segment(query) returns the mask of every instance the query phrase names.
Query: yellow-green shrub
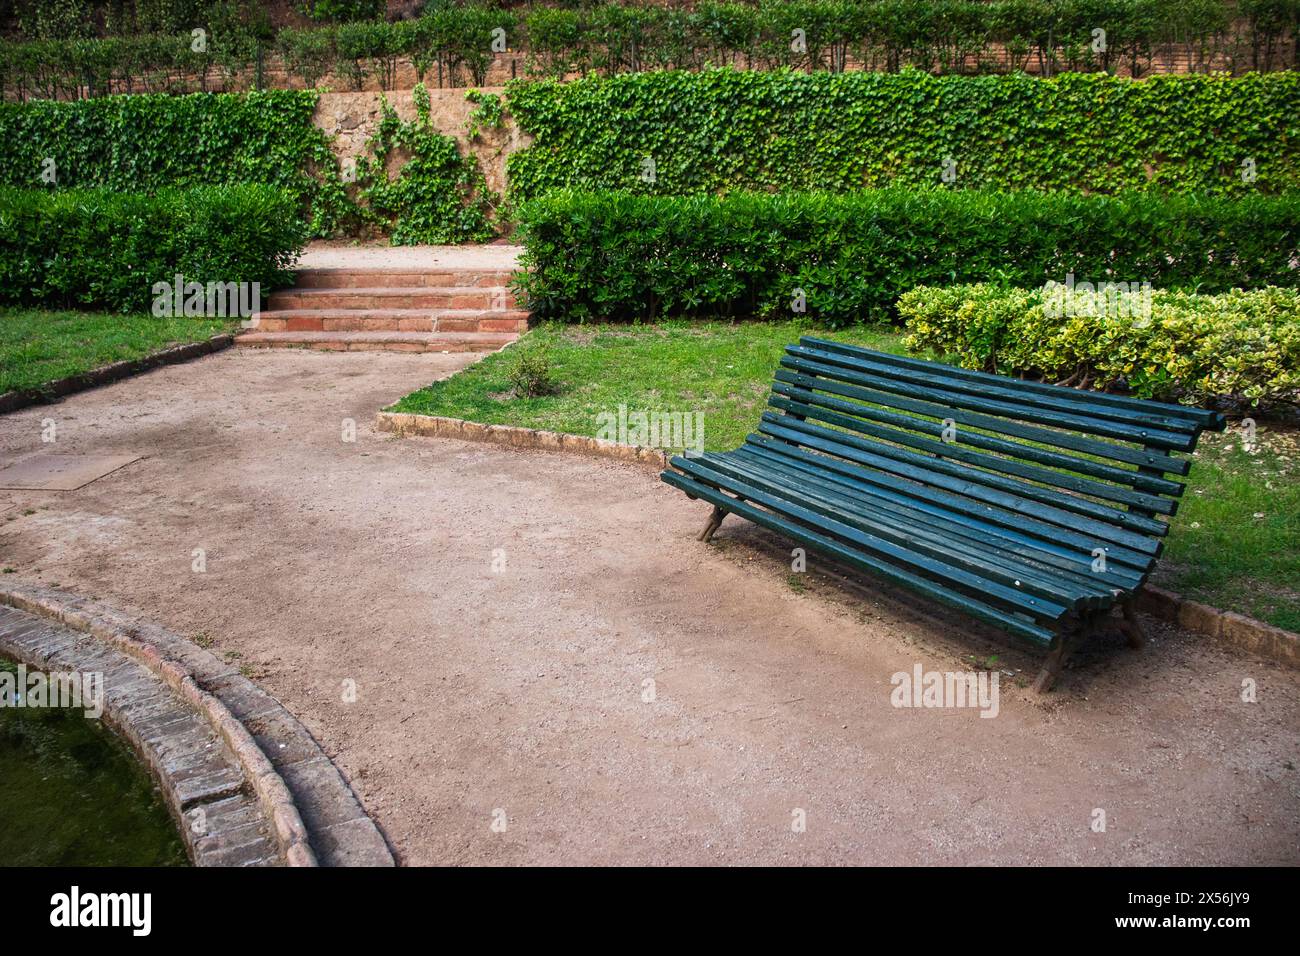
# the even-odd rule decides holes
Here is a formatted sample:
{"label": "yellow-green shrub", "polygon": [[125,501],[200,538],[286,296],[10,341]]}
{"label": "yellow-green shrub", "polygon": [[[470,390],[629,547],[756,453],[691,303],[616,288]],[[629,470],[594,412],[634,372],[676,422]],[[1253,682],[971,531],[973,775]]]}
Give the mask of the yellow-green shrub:
{"label": "yellow-green shrub", "polygon": [[1258,404],[1300,401],[1300,291],[1271,287],[1253,291],[1233,290],[1216,296],[1157,290],[1150,295],[1150,316],[1079,315],[1056,317],[1041,289],[1009,289],[987,284],[917,288],[899,297],[898,312],[907,325],[909,348],[945,355],[964,367],[1008,374],[1021,374],[1101,388],[1122,388],[1144,398],[1173,399],[1190,403],[1227,402]]}

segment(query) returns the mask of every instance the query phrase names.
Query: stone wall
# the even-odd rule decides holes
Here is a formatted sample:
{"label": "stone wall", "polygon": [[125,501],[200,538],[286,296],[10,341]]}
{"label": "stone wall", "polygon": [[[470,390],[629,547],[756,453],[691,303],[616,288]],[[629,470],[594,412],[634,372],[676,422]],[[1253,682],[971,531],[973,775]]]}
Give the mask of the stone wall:
{"label": "stone wall", "polygon": [[[332,137],[335,154],[343,164],[367,153],[366,143],[377,129],[381,115],[381,95],[385,97],[403,120],[415,119],[415,110],[411,91],[369,92],[329,92],[321,94],[313,122]],[[505,159],[512,152],[527,145],[530,138],[520,132],[508,116],[502,129],[484,129],[473,142],[467,139],[467,123],[475,105],[465,99],[466,89],[430,89],[431,119],[438,132],[456,139],[462,151],[476,155],[490,189],[503,194],[506,186]],[[481,87],[482,92],[501,95],[502,87]]]}

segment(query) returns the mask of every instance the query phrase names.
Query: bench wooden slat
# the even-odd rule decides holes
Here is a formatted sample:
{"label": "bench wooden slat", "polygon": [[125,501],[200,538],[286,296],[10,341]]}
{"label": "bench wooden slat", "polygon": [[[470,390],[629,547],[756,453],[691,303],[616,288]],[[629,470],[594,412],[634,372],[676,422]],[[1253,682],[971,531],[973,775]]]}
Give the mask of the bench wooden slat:
{"label": "bench wooden slat", "polygon": [[933,557],[987,579],[1030,592],[1071,607],[1104,607],[1113,603],[1116,592],[1098,576],[1082,577],[999,545],[989,538],[979,540],[922,522],[899,523],[896,515],[883,514],[830,489],[828,484],[812,485],[804,479],[725,455],[710,455],[689,462],[773,493],[913,551]]}
{"label": "bench wooden slat", "polygon": [[951,409],[962,409],[996,417],[1045,425],[1066,430],[1175,451],[1188,451],[1195,446],[1195,436],[1161,429],[1112,422],[1100,419],[977,397],[946,389],[917,385],[875,374],[788,355],[780,361],[786,367],[814,375],[820,379],[836,380],[868,387],[875,390],[928,402]]}
{"label": "bench wooden slat", "polygon": [[[1105,499],[1152,513],[1171,515],[1176,512],[1177,502],[1160,496],[1130,490],[1111,483],[1096,481],[1013,459],[961,448],[971,433],[959,432],[955,442],[944,442],[922,437],[890,427],[867,424],[850,415],[840,414],[807,404],[811,401],[824,408],[836,408],[826,400],[818,401],[816,395],[805,390],[789,388],[778,383],[768,404],[803,418],[811,418],[891,442],[902,444],[939,456],[1085,495]],[[800,400],[793,401],[776,397],[790,395]]]}
{"label": "bench wooden slat", "polygon": [[[1033,446],[966,429],[958,434],[958,443],[996,452],[1007,458],[1032,461],[1053,469],[1074,472],[1158,495],[1181,496],[1184,488],[1183,483],[1093,460]],[[840,399],[776,381],[773,387],[774,394],[785,396],[793,400],[846,413],[853,416],[941,437],[945,428],[941,423]]]}
{"label": "bench wooden slat", "polygon": [[752,435],[736,454],[759,454],[782,466],[799,468],[825,480],[847,484],[859,493],[882,499],[895,508],[926,511],[945,520],[976,530],[990,524],[1015,540],[1023,538],[1030,547],[1060,548],[1064,554],[1089,554],[1099,548],[1105,551],[1109,563],[1128,568],[1141,579],[1153,565],[1153,556],[1123,547],[1107,540],[1040,520],[1025,513],[995,506],[982,501],[909,481],[897,476],[812,452],[762,435]]}
{"label": "bench wooden slat", "polygon": [[1183,418],[1199,426],[1201,430],[1222,431],[1226,426],[1226,418],[1223,413],[1189,406],[1092,391],[1088,392],[1063,386],[1018,379],[864,348],[805,335],[800,340],[801,345],[868,359],[904,369],[936,372],[947,377],[970,383],[984,383],[1001,386],[1010,382],[1027,393],[1052,397],[1065,396],[1086,396],[1088,401],[1097,405],[1142,412],[1153,411],[1165,416]]}
{"label": "bench wooden slat", "polygon": [[959,538],[973,548],[1008,554],[1031,565],[1043,567],[1086,586],[1096,585],[1103,590],[1130,590],[1142,584],[1144,574],[1118,560],[1108,560],[1106,571],[1093,572],[1091,546],[1081,546],[1071,549],[1049,540],[1041,540],[988,521],[961,517],[940,507],[887,492],[861,481],[788,458],[784,458],[761,446],[747,445],[733,452],[709,456],[711,460],[721,459],[746,463],[791,481],[817,481],[823,493],[844,508],[910,528],[936,539]]}
{"label": "bench wooden slat", "polygon": [[[909,468],[908,476],[925,483],[935,483],[939,476],[949,476],[965,483],[982,485],[999,491],[1018,501],[1021,506],[1030,501],[1052,506],[1060,516],[1067,512],[1095,521],[1116,526],[1116,530],[1134,532],[1136,536],[1163,536],[1168,530],[1164,523],[1136,512],[1120,510],[1101,503],[1016,479],[964,467],[944,459],[930,458],[895,446],[810,424],[765,412],[759,431],[772,434],[771,427],[778,427],[785,430],[781,436],[808,445],[812,439],[834,443],[858,454],[850,455],[824,447],[820,449],[859,460],[863,453],[873,456],[872,464],[899,472],[900,466]],[[900,464],[892,466],[879,465],[881,457]],[[1067,526],[1072,518],[1064,517],[1057,522]]]}
{"label": "bench wooden slat", "polygon": [[1118,461],[1159,472],[1185,475],[1189,468],[1189,461],[1164,454],[1121,445],[1115,445],[1092,438],[936,404],[829,380],[783,368],[776,373],[776,380],[808,389],[827,392],[864,402],[907,411],[939,420],[950,419],[954,422],[997,434],[1008,435],[1042,445],[1063,448],[1104,459]]}
{"label": "bench wooden slat", "polygon": [[874,560],[835,540],[726,495],[708,486],[671,471],[664,471],[663,480],[691,495],[815,549],[847,564],[868,572],[994,625],[1043,647],[1049,646],[1055,636],[1053,631],[1025,618],[999,611],[923,577],[900,570],[885,562]]}
{"label": "bench wooden slat", "polygon": [[1058,621],[1070,608],[1065,605],[987,580],[965,570],[865,533],[834,517],[821,515],[790,498],[766,492],[739,480],[728,480],[702,463],[703,459],[678,459],[677,468],[687,474],[698,478],[704,473],[710,485],[729,491],[746,501],[760,505],[784,518],[817,528],[819,533],[850,542],[858,549],[878,559],[885,560],[921,576],[938,577],[981,593],[1019,612],[1044,621]]}
{"label": "bench wooden slat", "polygon": [[1022,410],[1036,409],[1094,418],[1142,429],[1154,428],[1190,436],[1198,433],[1202,426],[1192,419],[1151,410],[1140,411],[1093,401],[1089,393],[1068,389],[1060,390],[1061,394],[1039,394],[1023,390],[1019,384],[973,382],[934,371],[909,369],[890,364],[873,357],[851,356],[825,349],[793,345],[786,350],[787,354],[849,369],[883,375],[899,381],[1006,403]]}

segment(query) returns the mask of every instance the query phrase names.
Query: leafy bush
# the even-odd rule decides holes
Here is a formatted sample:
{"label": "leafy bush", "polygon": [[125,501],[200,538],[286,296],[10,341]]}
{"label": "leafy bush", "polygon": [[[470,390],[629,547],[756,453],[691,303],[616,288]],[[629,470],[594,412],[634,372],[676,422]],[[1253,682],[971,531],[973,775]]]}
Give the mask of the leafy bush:
{"label": "leafy bush", "polygon": [[384,0],[304,0],[300,6],[303,13],[312,20],[323,22],[345,22],[373,19],[383,14],[386,6]]}
{"label": "leafy bush", "polygon": [[[423,85],[417,85],[412,93],[417,115],[413,122],[402,121],[386,99],[382,103],[382,118],[376,133],[368,144],[373,154],[357,164],[361,198],[368,204],[371,221],[382,221],[391,231],[391,241],[395,246],[428,243],[439,244],[488,241],[496,235],[491,219],[495,195],[489,191],[475,156],[463,156],[455,139],[436,132],[430,120],[430,100]],[[393,181],[389,179],[387,168],[390,156],[396,148],[409,156]]]}
{"label": "leafy bush", "polygon": [[919,287],[902,296],[897,307],[909,330],[908,347],[949,356],[964,367],[1008,374],[1015,373],[1099,388],[1124,388],[1143,398],[1170,399],[1194,403],[1223,402],[1258,404],[1300,401],[1300,291],[1274,288],[1209,295],[1159,290],[1151,294],[1150,314],[1057,316],[1041,289],[1010,289],[978,284],[943,288]]}
{"label": "leafy bush", "polygon": [[158,190],[154,195],[123,193],[108,189],[42,191],[0,187],[0,303],[68,307],[92,307],[125,312],[150,310],[154,297],[151,288],[154,282],[171,282],[178,272],[189,282],[260,282],[263,295],[291,279],[288,270],[306,241],[294,193],[262,184]]}
{"label": "leafy bush", "polygon": [[278,33],[276,39],[277,49],[288,72],[300,78],[308,88],[315,87],[335,66],[337,54],[337,31],[330,29],[303,29],[285,28]]}
{"label": "leafy bush", "polygon": [[151,190],[160,187],[248,183],[266,183],[291,192],[309,219],[312,235],[328,235],[336,229],[349,204],[326,135],[311,122],[319,95],[314,91],[270,91],[248,94],[115,96],[74,102],[0,103],[0,185],[49,188],[42,176],[52,158],[58,188],[105,187],[121,191]]}
{"label": "leafy bush", "polygon": [[1300,244],[1300,196],[1225,198],[1170,197],[1137,193],[1119,197],[1087,197],[1065,194],[891,189],[848,194],[735,194],[725,197],[657,197],[558,190],[528,202],[519,210],[526,272],[517,281],[537,316],[576,321],[692,316],[814,317],[829,325],[890,317],[898,296],[918,285],[994,281],[1031,288],[1052,280],[1151,282],[1156,287],[1222,292],[1237,286],[1300,286],[1300,273],[1292,261]]}
{"label": "leafy bush", "polygon": [[932,76],[928,74],[753,72],[724,69],[699,72],[659,72],[562,82],[515,82],[508,87],[509,109],[533,144],[508,158],[513,198],[529,199],[551,188],[612,189],[659,195],[714,193],[737,189],[846,191],[890,185],[943,185],[945,168],[954,170],[956,187],[1012,189],[1031,188],[1106,193],[1136,189],[1178,192],[1273,193],[1300,186],[1300,72],[1249,75],[1235,80],[1225,75],[1159,76],[1139,82],[1100,74],[1067,74],[1047,80],[1024,76]]}

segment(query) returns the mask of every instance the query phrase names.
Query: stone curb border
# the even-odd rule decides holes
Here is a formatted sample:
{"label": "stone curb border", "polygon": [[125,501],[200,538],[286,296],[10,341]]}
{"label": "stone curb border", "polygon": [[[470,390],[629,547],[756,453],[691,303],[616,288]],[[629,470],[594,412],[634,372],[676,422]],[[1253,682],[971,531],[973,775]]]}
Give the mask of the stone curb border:
{"label": "stone curb border", "polygon": [[[48,617],[109,644],[163,680],[201,715],[227,744],[246,774],[288,866],[353,865],[395,866],[391,850],[341,774],[305,728],[280,703],[209,652],[151,622],[136,620],[113,610],[51,588],[7,584],[0,587],[0,603]],[[283,749],[286,757],[265,749],[268,743]],[[245,723],[261,724],[264,731],[251,730]],[[298,780],[298,797],[290,785]]]}
{"label": "stone curb border", "polygon": [[1147,584],[1138,592],[1137,605],[1140,610],[1158,619],[1167,621],[1290,667],[1300,668],[1300,635],[1235,612],[1221,610],[1209,605],[1189,600],[1176,593]]}
{"label": "stone curb border", "polygon": [[560,451],[637,463],[660,470],[666,467],[670,456],[661,450],[572,434],[505,425],[488,425],[454,418],[380,411],[374,424],[378,431],[404,436],[438,437],[503,444],[513,447]]}
{"label": "stone curb border", "polygon": [[39,672],[97,672],[101,675],[103,696],[99,720],[132,750],[162,795],[191,863],[196,866],[252,866],[285,865],[284,855],[243,767],[212,725],[165,681],[133,657],[47,616],[0,604],[0,653]]}
{"label": "stone curb border", "polygon": [[36,389],[18,390],[0,394],[0,414],[15,411],[32,405],[45,404],[73,393],[104,385],[163,366],[187,361],[228,348],[233,344],[234,336],[230,334],[220,334],[203,341],[166,348],[138,359],[116,362],[82,374],[56,380]]}
{"label": "stone curb border", "polygon": [[[669,456],[659,450],[588,437],[512,426],[488,425],[455,418],[380,411],[377,416],[376,429],[402,436],[442,437],[495,443],[516,447],[563,451],[640,463],[660,470],[668,466]],[[1300,668],[1300,636],[1238,613],[1222,611],[1211,606],[1187,600],[1167,590],[1148,585],[1139,592],[1139,608],[1150,615],[1290,666]]]}

